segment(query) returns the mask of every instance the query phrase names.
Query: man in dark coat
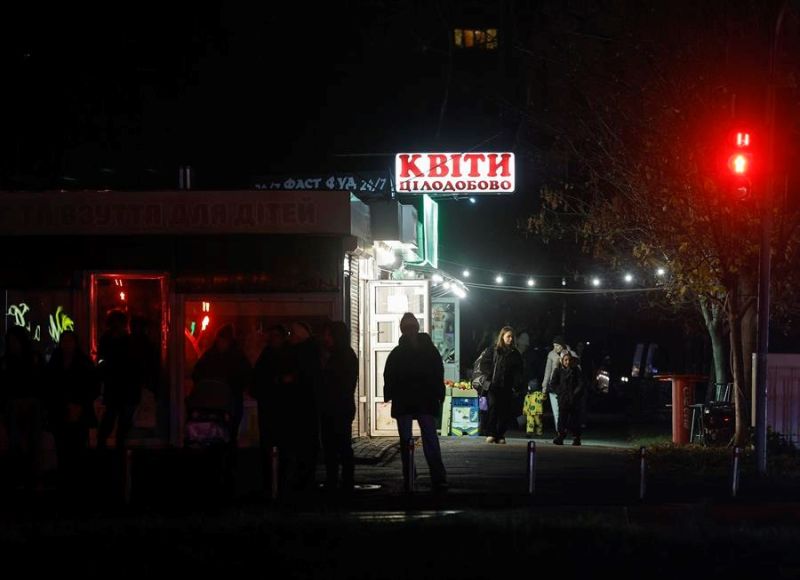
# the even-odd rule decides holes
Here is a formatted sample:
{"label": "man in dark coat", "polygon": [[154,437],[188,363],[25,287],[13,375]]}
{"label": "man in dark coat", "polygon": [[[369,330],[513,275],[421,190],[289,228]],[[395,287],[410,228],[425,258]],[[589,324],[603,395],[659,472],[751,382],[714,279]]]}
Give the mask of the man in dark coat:
{"label": "man in dark coat", "polygon": [[401,337],[398,346],[394,348],[387,359],[384,371],[384,400],[392,402],[391,416],[396,419],[400,438],[405,490],[410,489],[410,481],[408,443],[412,433],[412,421],[416,418],[422,433],[423,449],[430,471],[434,489],[441,491],[447,488],[446,473],[442,458],[435,422],[435,417],[444,398],[444,372],[442,358],[428,335],[419,331],[419,324],[413,313],[405,313],[400,322]]}
{"label": "man in dark coat", "polygon": [[349,335],[347,327],[343,321],[335,321],[328,324],[323,335],[324,350],[321,387],[317,400],[320,419],[321,436],[326,466],[326,489],[335,490],[338,484],[338,469],[342,465],[342,491],[349,492],[353,490],[354,482],[354,459],[352,447],[352,424],[355,417],[355,393],[359,375],[358,358],[349,343]]}
{"label": "man in dark coat", "polygon": [[109,313],[106,322],[107,330],[99,341],[98,352],[98,367],[103,384],[103,401],[106,409],[98,429],[97,449],[106,449],[107,441],[117,422],[116,435],[116,448],[120,449],[125,446],[128,434],[133,424],[133,417],[141,396],[141,386],[136,379],[137,372],[131,354],[131,342],[128,327],[128,316],[118,309]]}
{"label": "man in dark coat", "polygon": [[282,432],[277,436],[286,442],[287,453],[282,456],[287,460],[293,491],[300,492],[310,490],[314,482],[316,461],[319,448],[319,423],[316,399],[321,378],[321,356],[318,342],[312,337],[310,327],[303,322],[293,322],[290,328],[287,364],[282,380],[286,406],[282,411],[289,420],[283,421]]}

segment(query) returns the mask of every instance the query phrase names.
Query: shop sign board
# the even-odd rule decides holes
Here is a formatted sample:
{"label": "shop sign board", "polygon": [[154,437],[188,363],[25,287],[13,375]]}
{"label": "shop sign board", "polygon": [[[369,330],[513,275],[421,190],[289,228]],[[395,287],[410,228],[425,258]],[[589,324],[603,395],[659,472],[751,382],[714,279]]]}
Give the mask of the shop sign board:
{"label": "shop sign board", "polygon": [[347,192],[225,191],[171,191],[167,192],[83,192],[15,193],[0,194],[0,230],[6,235],[83,235],[172,234],[331,234],[349,235],[350,231],[350,198]]}
{"label": "shop sign board", "polygon": [[458,153],[449,152],[445,153],[398,153],[395,157],[395,176],[398,193],[456,194],[471,195],[486,193],[513,193],[515,189],[515,155],[510,152],[478,152]]}

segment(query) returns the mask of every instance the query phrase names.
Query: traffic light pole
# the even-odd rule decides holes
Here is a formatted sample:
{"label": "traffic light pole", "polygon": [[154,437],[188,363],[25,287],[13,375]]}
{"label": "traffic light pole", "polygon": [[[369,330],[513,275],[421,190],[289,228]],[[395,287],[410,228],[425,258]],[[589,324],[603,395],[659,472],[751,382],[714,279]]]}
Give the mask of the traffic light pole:
{"label": "traffic light pole", "polygon": [[[758,328],[758,345],[755,399],[754,403],[756,412],[756,456],[757,470],[760,475],[767,475],[767,373],[769,338],[772,220],[773,210],[772,205],[775,176],[776,70],[776,64],[780,36],[784,19],[790,2],[784,0],[777,17],[769,55],[769,72],[767,90],[767,138],[765,190],[762,199],[762,232],[760,253],[758,304],[757,310]],[[800,4],[794,0],[793,5]]]}

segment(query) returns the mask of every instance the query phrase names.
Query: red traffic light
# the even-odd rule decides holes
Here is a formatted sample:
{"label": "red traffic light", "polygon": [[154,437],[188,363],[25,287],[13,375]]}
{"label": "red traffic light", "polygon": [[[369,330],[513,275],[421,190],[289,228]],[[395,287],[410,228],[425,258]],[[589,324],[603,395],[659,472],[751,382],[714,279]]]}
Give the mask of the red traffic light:
{"label": "red traffic light", "polygon": [[733,173],[739,175],[746,175],[750,168],[750,155],[743,153],[736,153],[731,155],[728,162],[728,166]]}
{"label": "red traffic light", "polygon": [[753,157],[751,147],[751,136],[750,132],[744,131],[737,131],[732,134],[733,147],[729,151],[727,162],[728,170],[736,176],[742,177],[749,176],[752,172],[752,167]]}

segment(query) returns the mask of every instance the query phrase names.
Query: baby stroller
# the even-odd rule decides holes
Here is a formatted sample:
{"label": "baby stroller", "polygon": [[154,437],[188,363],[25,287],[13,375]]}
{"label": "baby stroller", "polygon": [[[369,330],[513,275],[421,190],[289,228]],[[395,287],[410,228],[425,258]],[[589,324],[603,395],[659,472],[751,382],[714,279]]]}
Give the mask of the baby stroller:
{"label": "baby stroller", "polygon": [[230,386],[224,381],[212,379],[207,379],[198,382],[192,392],[186,399],[187,418],[185,425],[185,446],[193,448],[224,447],[231,443],[232,422],[234,401]]}

